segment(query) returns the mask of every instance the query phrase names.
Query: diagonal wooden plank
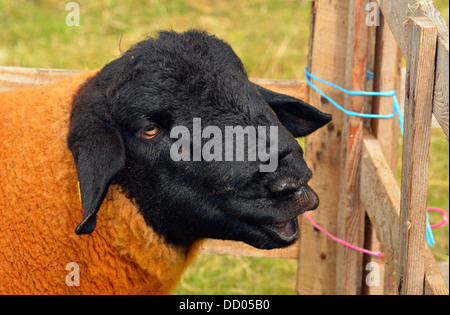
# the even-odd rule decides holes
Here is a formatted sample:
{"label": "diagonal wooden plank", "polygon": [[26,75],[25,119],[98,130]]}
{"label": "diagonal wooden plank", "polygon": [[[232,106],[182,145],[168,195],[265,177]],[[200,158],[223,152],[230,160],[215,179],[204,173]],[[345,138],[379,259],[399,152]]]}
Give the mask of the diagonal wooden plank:
{"label": "diagonal wooden plank", "polygon": [[[399,259],[399,238],[400,194],[400,189],[392,172],[389,165],[385,159],[380,145],[373,135],[366,133],[363,140],[363,146],[361,164],[360,198],[366,209],[368,215],[380,242],[382,247],[382,251],[385,255],[385,263],[388,270],[392,273],[397,267]],[[449,291],[429,247],[425,246],[424,254],[425,276],[425,293],[436,295],[448,295]],[[398,282],[398,274],[394,273],[397,284]]]}

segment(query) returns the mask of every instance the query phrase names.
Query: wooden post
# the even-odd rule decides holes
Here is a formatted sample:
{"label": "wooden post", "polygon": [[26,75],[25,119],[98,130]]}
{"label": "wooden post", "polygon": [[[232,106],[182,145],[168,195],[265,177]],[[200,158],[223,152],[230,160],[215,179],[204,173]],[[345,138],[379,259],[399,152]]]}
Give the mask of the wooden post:
{"label": "wooden post", "polygon": [[[401,92],[401,51],[383,15],[380,14],[379,25],[376,29],[375,61],[373,70],[374,74],[373,86],[373,90],[379,92],[397,90],[397,98],[400,102]],[[377,139],[383,152],[385,158],[388,162],[395,180],[397,172],[398,158],[398,147],[399,125],[397,116],[392,119],[372,119],[371,124],[373,132]],[[363,287],[363,294],[373,295],[388,294],[394,291],[391,275],[386,268],[386,261],[382,258],[365,255],[364,266],[371,262],[380,265],[380,271],[385,274],[380,276],[380,286],[369,286]],[[390,114],[393,110],[393,98],[389,97],[374,96],[372,104],[372,112],[376,114]],[[366,247],[374,251],[383,251],[378,243],[376,234],[369,220],[367,227],[365,239]]]}
{"label": "wooden post", "polygon": [[432,0],[376,0],[393,33],[405,57],[408,62],[408,24],[406,22],[410,16],[425,16],[432,20],[437,27],[438,35],[436,76],[434,82],[433,114],[442,129],[448,140],[449,138],[449,51],[449,27]]}
{"label": "wooden post", "polygon": [[420,7],[424,15],[436,25],[438,34],[437,53],[435,75],[435,82],[433,100],[433,114],[436,120],[443,130],[443,131],[449,141],[449,27],[446,21],[437,8],[432,0],[420,1]]}
{"label": "wooden post", "polygon": [[[401,62],[401,51],[384,17],[380,15],[380,25],[377,29],[376,57],[374,73],[374,90],[379,92],[397,90],[397,98],[400,102]],[[389,163],[394,174],[396,174],[398,161],[398,143],[399,129],[398,116],[393,119],[372,119],[372,126],[374,133],[380,144],[386,159]],[[393,99],[390,97],[381,97],[377,96],[373,98],[373,113],[385,115],[393,112]]]}
{"label": "wooden post", "polygon": [[[365,211],[360,207],[359,198],[359,183],[361,150],[363,130],[363,118],[344,115],[343,120],[343,129],[341,147],[341,170],[339,207],[337,221],[337,236],[359,247],[363,247],[364,241]],[[346,69],[345,77],[346,81],[346,89],[356,91],[364,91],[366,86],[366,62],[368,57],[369,27],[365,20],[367,14],[366,7],[370,0],[349,0]],[[361,287],[363,254],[359,252],[344,246],[338,246],[336,260],[336,294],[356,295],[361,293]],[[344,104],[345,108],[351,111],[360,113],[364,111],[365,98],[361,96],[352,96],[346,95]]]}
{"label": "wooden post", "polygon": [[410,24],[407,72],[406,78],[405,119],[405,127],[403,148],[402,179],[402,192],[400,212],[400,223],[399,230],[400,248],[398,270],[399,279],[398,290],[399,294],[423,294],[424,282],[424,254],[426,223],[426,215],[428,180],[428,170],[433,93],[435,70],[437,34],[437,28],[430,20],[424,17],[410,18]]}
{"label": "wooden post", "polygon": [[[306,138],[305,158],[314,175],[309,185],[316,191],[320,199],[320,205],[318,209],[309,213],[317,223],[332,233],[336,234],[339,197],[341,139],[342,135],[342,113],[311,88],[310,93],[310,103],[321,110],[333,114],[333,121]],[[309,61],[309,69],[315,75],[339,85],[345,86],[345,66],[348,10],[348,2],[339,0],[317,0],[312,3]],[[299,264],[297,284],[297,294],[335,294],[336,252],[336,243],[321,232],[315,230],[308,220],[302,220],[299,254]],[[318,82],[314,82],[323,91],[338,102],[343,104],[343,96],[341,92]]]}

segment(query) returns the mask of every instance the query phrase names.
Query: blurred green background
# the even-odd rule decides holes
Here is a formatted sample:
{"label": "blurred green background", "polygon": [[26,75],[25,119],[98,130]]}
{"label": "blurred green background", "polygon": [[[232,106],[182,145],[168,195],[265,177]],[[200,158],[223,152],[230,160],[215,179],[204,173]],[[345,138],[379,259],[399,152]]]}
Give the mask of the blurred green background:
{"label": "blurred green background", "polygon": [[[304,79],[304,68],[306,64],[309,33],[309,19],[311,0],[190,0],[179,1],[159,0],[135,0],[125,1],[113,0],[91,1],[83,0],[77,1],[80,8],[80,26],[68,27],[65,22],[66,16],[69,12],[64,9],[69,1],[53,0],[0,0],[0,65],[9,66],[78,69],[95,69],[118,57],[131,46],[137,42],[155,34],[158,30],[167,29],[182,31],[193,28],[203,29],[227,41],[243,61],[250,77],[289,79]],[[295,294],[296,261],[292,260],[250,258],[223,256],[199,256],[183,277],[176,293],[181,294]],[[449,146],[441,130],[433,130],[430,168],[429,205],[449,210]],[[437,260],[448,260],[449,252],[448,226],[434,232],[437,243],[432,249]],[[448,23],[449,13],[449,2],[445,0],[434,0]],[[439,216],[431,215],[432,223],[440,220]]]}

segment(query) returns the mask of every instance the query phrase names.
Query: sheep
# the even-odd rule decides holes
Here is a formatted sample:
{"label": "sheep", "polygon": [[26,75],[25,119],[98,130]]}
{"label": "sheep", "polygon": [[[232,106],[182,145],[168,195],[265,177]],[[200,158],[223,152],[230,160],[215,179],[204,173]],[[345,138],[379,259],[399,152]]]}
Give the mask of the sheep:
{"label": "sheep", "polygon": [[[196,255],[203,240],[209,238],[243,241],[262,250],[290,246],[298,237],[297,216],[318,206],[318,197],[307,184],[312,174],[302,157],[303,151],[294,138],[305,136],[329,122],[332,117],[297,99],[270,91],[250,82],[241,61],[227,43],[205,32],[191,30],[183,33],[166,31],[137,44],[121,56],[98,71],[87,71],[51,85],[0,93],[0,130],[2,141],[0,151],[0,294],[169,294],[176,286],[182,273]],[[191,132],[195,118],[222,131],[228,126],[277,127],[276,171],[261,172],[259,167],[266,159],[235,161],[181,159],[177,162],[170,158],[170,149],[177,139],[170,136],[173,126],[183,126]],[[78,272],[79,283],[71,281],[73,272]]]}

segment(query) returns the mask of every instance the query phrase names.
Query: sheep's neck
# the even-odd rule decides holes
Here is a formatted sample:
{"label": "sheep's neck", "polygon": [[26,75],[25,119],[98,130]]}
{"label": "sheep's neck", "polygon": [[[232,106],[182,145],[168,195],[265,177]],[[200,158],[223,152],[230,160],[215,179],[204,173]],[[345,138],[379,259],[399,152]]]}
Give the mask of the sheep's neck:
{"label": "sheep's neck", "polygon": [[150,227],[146,224],[136,205],[132,200],[128,199],[118,186],[114,185],[109,189],[98,215],[98,225],[100,237],[110,239],[111,245],[119,254],[123,261],[131,266],[135,266],[142,270],[148,276],[148,287],[142,280],[142,273],[138,272],[138,283],[144,286],[143,291],[150,290],[159,286],[160,293],[167,293],[171,291],[177,283],[182,273],[195,255],[199,248],[200,242],[194,244],[188,248],[180,246],[170,245]]}

